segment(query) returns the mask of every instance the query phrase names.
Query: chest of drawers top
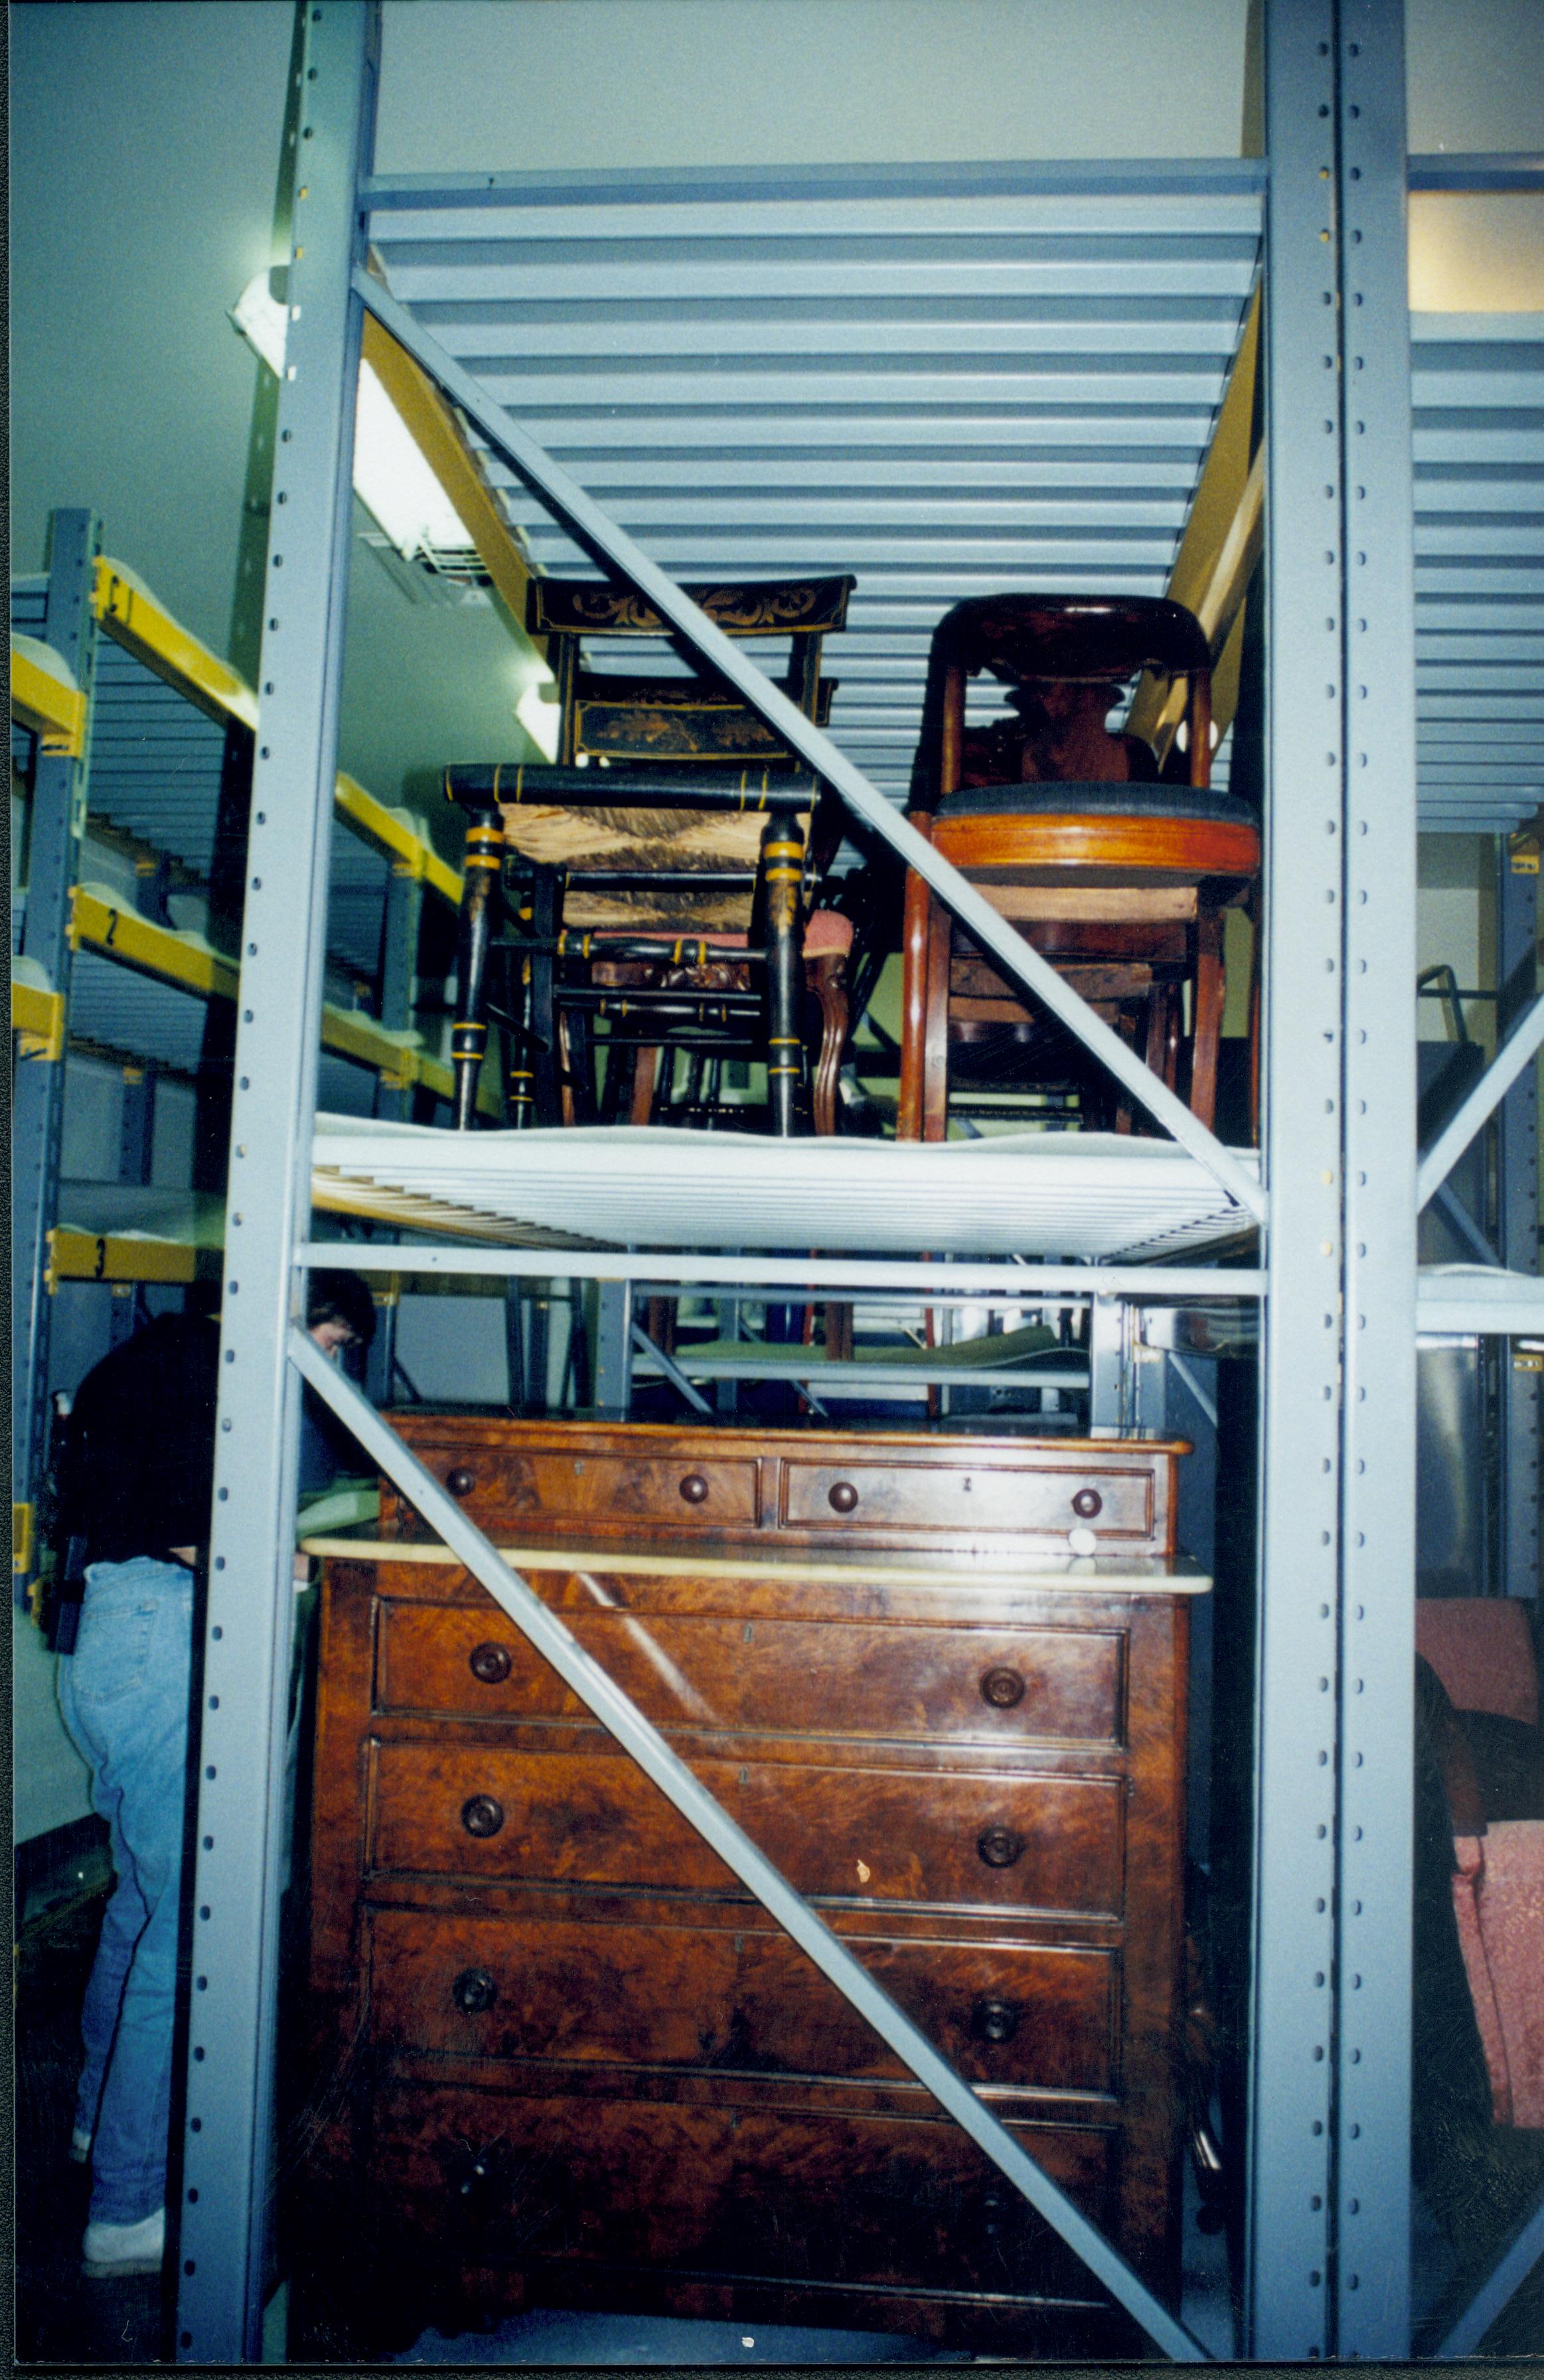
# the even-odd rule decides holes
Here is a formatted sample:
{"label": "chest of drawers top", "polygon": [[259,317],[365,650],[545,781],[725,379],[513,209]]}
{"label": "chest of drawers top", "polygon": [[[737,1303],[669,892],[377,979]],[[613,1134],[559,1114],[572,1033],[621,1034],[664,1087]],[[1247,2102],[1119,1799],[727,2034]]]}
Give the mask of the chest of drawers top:
{"label": "chest of drawers top", "polygon": [[[1117,1555],[1167,1562],[1175,1553],[1175,1470],[1185,1442],[1148,1439],[1042,1439],[899,1432],[723,1428],[518,1420],[412,1408],[387,1416],[413,1451],[479,1526],[501,1542],[569,1538],[736,1546],[883,1552],[970,1550],[1006,1555]],[[382,1537],[419,1544],[434,1535],[395,1484],[383,1479]]]}

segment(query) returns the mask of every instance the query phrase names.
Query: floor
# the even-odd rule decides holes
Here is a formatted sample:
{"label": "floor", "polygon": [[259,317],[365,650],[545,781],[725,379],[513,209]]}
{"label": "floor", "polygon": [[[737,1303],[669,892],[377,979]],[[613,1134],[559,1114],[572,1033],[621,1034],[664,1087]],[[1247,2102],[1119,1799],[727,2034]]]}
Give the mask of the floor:
{"label": "floor", "polygon": [[[79,2243],[86,2217],[87,2175],[68,2160],[80,2001],[101,1918],[102,1899],[84,1894],[29,1920],[18,1939],[16,1967],[16,2354],[18,2364],[59,2364],[73,2370],[152,2364],[164,2359],[171,2323],[160,2279],[85,2282],[80,2276]],[[931,2356],[912,2339],[872,2334],[537,2312],[517,2317],[494,2332],[450,2340],[431,2330],[396,2362],[443,2366],[728,2368],[739,2364],[774,2367],[968,2361],[966,2356]],[[1486,2176],[1468,2179],[1460,2228],[1470,2273],[1477,2272],[1544,2182],[1544,2137],[1498,2135]],[[1185,2318],[1212,2352],[1226,2357],[1232,2347],[1225,2252],[1222,2236],[1199,2231],[1193,2191],[1186,2203]],[[1447,2236],[1424,2204],[1417,2209],[1417,2305],[1425,2313],[1443,2295],[1455,2314],[1467,2294]],[[1489,2356],[1533,2357],[1544,2350],[1543,2267],[1520,2290],[1483,2343]],[[264,2360],[282,2361],[276,2342]]]}
{"label": "floor", "polygon": [[79,2055],[79,2014],[103,1907],[101,1896],[81,1896],[25,1925],[17,1947],[15,2021],[16,2294],[15,2351],[18,2362],[82,2366],[150,2364],[162,2360],[170,2320],[163,2310],[163,2282],[154,2277],[88,2281],[81,2277],[79,2246],[87,2215],[89,2174],[67,2157]]}

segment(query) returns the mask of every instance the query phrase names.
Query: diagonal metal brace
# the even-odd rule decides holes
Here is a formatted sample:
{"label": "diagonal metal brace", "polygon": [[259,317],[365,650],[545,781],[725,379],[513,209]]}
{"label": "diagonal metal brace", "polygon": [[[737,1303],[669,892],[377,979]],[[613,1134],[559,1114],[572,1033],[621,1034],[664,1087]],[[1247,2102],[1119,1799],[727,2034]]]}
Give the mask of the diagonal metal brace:
{"label": "diagonal metal brace", "polygon": [[1468,1146],[1544,1042],[1544,994],[1538,993],[1512,1030],[1507,1041],[1420,1162],[1416,1184],[1418,1211],[1427,1206]]}
{"label": "diagonal metal brace", "polygon": [[288,1348],[292,1363],[511,1620],[710,1846],[943,2107],[1166,2354],[1175,2361],[1210,2361],[1205,2347],[1155,2296],[1114,2248],[1025,2152],[971,2089],[725,1811],[560,1619],[507,1563],[373,1406],[298,1328],[290,1327]]}
{"label": "diagonal metal brace", "polygon": [[1544,2203],[1543,2199],[1517,2227],[1472,2300],[1446,2331],[1441,2342],[1429,2350],[1433,2360],[1465,2360],[1479,2354],[1484,2338],[1544,2257]]}
{"label": "diagonal metal brace", "polygon": [[421,365],[538,495],[562,516],[584,544],[614,564],[761,718],[940,897],[973,937],[1078,1038],[1120,1083],[1258,1221],[1265,1220],[1265,1195],[1222,1143],[964,876],[905,820],[841,751],[601,508],[588,493],[367,271],[356,269],[353,285],[366,308]]}

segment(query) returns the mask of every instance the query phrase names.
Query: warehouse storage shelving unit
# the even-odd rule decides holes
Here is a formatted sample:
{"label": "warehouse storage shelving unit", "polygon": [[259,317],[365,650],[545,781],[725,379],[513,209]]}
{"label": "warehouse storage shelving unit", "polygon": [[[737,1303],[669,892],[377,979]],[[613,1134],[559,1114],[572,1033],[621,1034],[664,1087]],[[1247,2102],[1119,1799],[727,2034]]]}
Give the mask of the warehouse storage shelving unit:
{"label": "warehouse storage shelving unit", "polygon": [[[1063,238],[1126,218],[1138,236],[1168,203],[1221,208],[1235,334],[1249,278],[1247,247],[1264,225],[1266,428],[1267,791],[1266,1274],[1204,1284],[1213,1298],[1258,1297],[1263,1308],[1244,2354],[1263,2359],[1403,2355],[1410,2346],[1409,2051],[1415,1417],[1417,1316],[1413,1002],[1417,716],[1434,732],[1453,691],[1444,671],[1494,663],[1483,683],[1500,724],[1505,710],[1505,643],[1484,654],[1442,649],[1481,636],[1536,637],[1508,595],[1455,625],[1439,612],[1474,590],[1438,583],[1473,565],[1442,542],[1475,521],[1424,525],[1413,556],[1402,12],[1397,0],[1272,0],[1266,9],[1266,160],[1246,165],[1098,165],[875,179],[861,200],[956,222],[963,211],[990,242],[994,211],[1039,210]],[[371,18],[360,0],[316,0],[309,8],[295,256],[271,544],[225,1249],[228,1286],[201,1748],[193,1998],[181,2214],[177,2351],[191,2362],[256,2355],[271,2277],[275,1980],[299,1366],[322,1394],[337,1394],[292,1330],[307,1240],[346,546],[354,374],[365,308],[432,370],[523,485],[546,494],[591,554],[609,555],[727,675],[734,673],[687,607],[606,516],[626,517],[630,480],[575,488],[544,453],[565,371],[553,366],[483,386],[449,351],[462,298],[428,256],[417,301],[388,272],[389,295],[364,272],[366,247],[416,221],[452,274],[544,204],[593,201],[513,176],[389,188],[369,174],[373,79]],[[911,601],[927,558],[897,536],[866,560],[876,602],[833,743],[799,728],[743,662],[736,680],[869,823],[919,864],[885,792],[898,791],[918,656],[937,603]],[[1538,1280],[1523,1261],[1489,1305],[1480,1286],[1436,1283],[1443,1327],[1515,1334],[1538,1326]],[[1171,493],[1147,523],[1117,475],[1096,528],[1162,578],[1185,507]],[[954,558],[955,590],[1077,565],[1064,542],[1032,558],[1003,533]],[[878,478],[904,511],[910,483],[893,470],[902,424],[927,396],[886,365],[889,399],[867,418]],[[1488,830],[1496,812],[1465,807],[1472,775],[1422,732],[1431,823]],[[778,175],[759,195],[817,226],[859,177]],[[464,1559],[510,1605],[518,1598],[465,1516],[420,1501]],[[1232,350],[1214,315],[1210,362],[1185,398],[1194,463]],[[729,213],[756,176],[716,177],[663,202]],[[1191,1120],[1161,1114],[1200,1161],[1249,1201],[1226,1155]],[[671,569],[693,567],[691,544],[645,507],[632,516]],[[1476,431],[1483,402],[1431,407],[1420,436]],[[691,1255],[628,1259],[624,1270],[690,1281]],[[1198,2350],[1173,2321],[1125,2294],[1175,2355]],[[477,1269],[551,1269],[541,1251],[478,1252]],[[1099,2241],[1076,2236],[1116,2294],[1130,2278]],[[1149,1293],[1118,1266],[1096,1277],[1112,1302]],[[967,892],[934,861],[936,885],[977,930]],[[1153,342],[1126,341],[1141,358],[1114,404],[1155,370]],[[799,396],[769,448],[798,443]],[[769,1261],[739,1260],[748,1286],[779,1278]],[[960,1277],[918,1269],[919,1289],[959,1289]],[[1061,1286],[1056,1269],[1024,1268],[1018,1285]],[[860,1281],[861,1259],[833,1265],[825,1286]],[[1047,995],[1029,957],[1003,954]]]}
{"label": "warehouse storage shelving unit", "polygon": [[[17,1074],[17,1222],[13,1260],[13,1586],[19,1601],[35,1579],[34,1500],[46,1448],[50,1306],[61,1282],[103,1282],[112,1298],[111,1342],[134,1326],[138,1286],[188,1284],[218,1260],[218,1233],[195,1229],[193,1200],[150,1192],[156,1071],[195,1078],[210,1058],[211,1010],[233,1012],[241,987],[238,961],[175,925],[166,900],[189,890],[202,900],[224,871],[241,867],[258,698],[236,673],[180,625],[129,570],[103,555],[91,516],[56,515],[49,574],[11,589],[13,760],[30,780],[28,873],[18,955],[30,963],[11,986]],[[421,1046],[410,1014],[419,905],[426,890],[455,909],[461,881],[410,820],[340,773],[334,806],[347,830],[334,844],[329,886],[328,955],[374,992],[378,1016],[324,1001],[319,1027],[322,1049],[376,1077],[375,1111],[407,1118],[418,1101],[449,1101],[451,1067]],[[125,1067],[120,1183],[60,1189],[59,1160],[65,1062],[71,1048],[111,1057]],[[79,876],[91,835],[134,864],[137,895]]]}

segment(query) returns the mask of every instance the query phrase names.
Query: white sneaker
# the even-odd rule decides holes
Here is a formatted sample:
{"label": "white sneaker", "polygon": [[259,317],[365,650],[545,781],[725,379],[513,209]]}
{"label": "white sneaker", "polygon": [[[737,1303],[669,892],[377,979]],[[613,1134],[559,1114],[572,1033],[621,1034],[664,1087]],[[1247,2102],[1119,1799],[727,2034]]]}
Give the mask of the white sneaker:
{"label": "white sneaker", "polygon": [[115,2277],[160,2272],[164,2253],[164,2207],[135,2224],[89,2223],[82,2244],[83,2273],[90,2277]]}
{"label": "white sneaker", "polygon": [[68,2153],[70,2161],[78,2165],[87,2165],[91,2159],[94,2133],[90,2131],[76,2126],[72,2131],[71,2140]]}

